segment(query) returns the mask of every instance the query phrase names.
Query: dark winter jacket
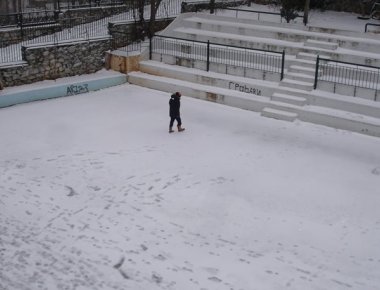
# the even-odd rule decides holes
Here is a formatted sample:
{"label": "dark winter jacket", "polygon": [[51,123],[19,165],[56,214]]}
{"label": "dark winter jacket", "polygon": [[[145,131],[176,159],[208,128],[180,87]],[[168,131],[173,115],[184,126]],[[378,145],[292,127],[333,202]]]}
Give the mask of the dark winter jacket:
{"label": "dark winter jacket", "polygon": [[172,96],[171,94],[171,99],[169,101],[170,110],[169,111],[169,116],[175,118],[180,116],[180,97],[175,94],[173,94]]}

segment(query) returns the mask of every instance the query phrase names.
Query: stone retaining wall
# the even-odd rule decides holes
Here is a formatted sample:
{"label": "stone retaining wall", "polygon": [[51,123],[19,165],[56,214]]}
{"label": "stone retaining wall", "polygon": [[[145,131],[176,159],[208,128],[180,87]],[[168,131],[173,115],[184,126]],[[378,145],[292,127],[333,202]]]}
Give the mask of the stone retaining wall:
{"label": "stone retaining wall", "polygon": [[0,47],[18,43],[22,40],[29,40],[38,37],[51,34],[55,32],[58,32],[62,30],[61,24],[54,24],[52,25],[38,26],[30,27],[26,27],[21,30],[21,29],[17,27],[4,29],[0,30],[0,37],[1,41],[0,43]]}
{"label": "stone retaining wall", "polygon": [[0,67],[0,78],[3,82],[4,86],[13,86],[31,83],[48,79],[55,79],[70,76],[92,73],[104,68],[104,62],[105,52],[109,50],[111,42],[109,37],[95,40],[76,42],[72,42],[68,44],[64,44],[47,46],[35,46],[24,47],[22,52],[24,63],[14,66]]}
{"label": "stone retaining wall", "polygon": [[87,22],[91,22],[97,20],[114,15],[120,14],[130,10],[129,6],[124,5],[112,7],[96,7],[76,9],[67,10],[63,10],[59,17],[61,19],[71,18],[73,20],[72,24],[75,25],[81,24]]}
{"label": "stone retaining wall", "polygon": [[[26,84],[48,79],[55,79],[70,76],[92,73],[104,68],[106,51],[112,50],[116,40],[116,47],[120,47],[125,46],[136,40],[141,38],[144,34],[143,27],[137,26],[134,21],[126,21],[128,22],[109,23],[109,37],[87,41],[73,41],[69,43],[47,46],[43,44],[26,46],[22,47],[22,56],[23,62],[15,65],[4,67],[0,67],[0,79],[5,87]],[[156,31],[164,29],[174,19],[166,19],[162,20],[157,20],[155,25]],[[124,35],[129,35],[133,37],[120,37]]]}

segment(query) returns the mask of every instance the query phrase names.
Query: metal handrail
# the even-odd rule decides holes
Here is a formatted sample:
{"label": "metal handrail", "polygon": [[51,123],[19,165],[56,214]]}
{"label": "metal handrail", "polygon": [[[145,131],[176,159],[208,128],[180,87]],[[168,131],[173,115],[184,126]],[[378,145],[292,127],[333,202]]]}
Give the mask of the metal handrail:
{"label": "metal handrail", "polygon": [[365,34],[367,32],[368,26],[380,26],[380,24],[370,23],[366,23],[365,26]]}
{"label": "metal handrail", "polygon": [[[254,51],[267,53],[274,54],[279,54],[278,58],[281,62],[279,61],[278,71],[271,71],[274,72],[280,73],[282,80],[284,73],[285,51],[280,52],[267,50],[244,47],[229,45],[225,45],[208,41],[198,41],[175,37],[159,35],[154,35],[153,38],[162,38],[167,39],[174,40],[186,43],[200,44],[205,46],[206,54],[202,57],[204,57],[206,61],[207,71],[208,71],[210,59],[210,46],[217,46],[228,49],[232,49],[250,51]],[[152,56],[153,45],[150,41],[149,54],[151,60]],[[270,71],[272,70],[264,69],[264,71]],[[267,57],[270,57],[268,54]],[[273,58],[273,54],[271,57]]]}
{"label": "metal handrail", "polygon": [[283,52],[274,51],[262,49],[245,47],[231,45],[227,45],[205,41],[189,40],[189,39],[174,37],[171,36],[157,35],[156,34],[152,37],[159,37],[163,38],[174,39],[184,41],[194,42],[197,43],[201,43],[205,44],[210,43],[210,45],[214,45],[226,47],[241,49],[253,50],[258,51],[271,53],[283,55]]}
{"label": "metal handrail", "polygon": [[[320,68],[322,67],[328,68],[328,72],[334,72],[334,75],[330,76],[330,79],[324,80],[324,81],[342,84],[345,85],[369,89],[379,91],[380,83],[380,67],[373,66],[342,61],[333,60],[325,58],[321,58],[318,54],[316,64],[314,84],[314,89],[316,89],[318,81],[320,78]],[[334,66],[330,63],[348,65],[352,67],[342,66],[340,67]],[[329,62],[327,64],[323,65],[321,63],[321,61]]]}
{"label": "metal handrail", "polygon": [[227,7],[229,8],[223,8],[223,10],[230,10],[237,11],[248,12],[264,14],[277,15],[281,16],[281,14],[276,12],[272,12],[260,11],[244,9],[235,8],[231,8]]}

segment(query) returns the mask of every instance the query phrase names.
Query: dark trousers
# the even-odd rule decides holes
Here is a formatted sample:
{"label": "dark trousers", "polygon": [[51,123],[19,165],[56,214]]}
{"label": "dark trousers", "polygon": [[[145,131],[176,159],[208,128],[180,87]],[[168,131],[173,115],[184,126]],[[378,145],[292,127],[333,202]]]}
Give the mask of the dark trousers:
{"label": "dark trousers", "polygon": [[174,122],[176,119],[177,123],[177,126],[181,126],[182,123],[181,120],[180,116],[175,116],[177,117],[171,117],[170,121],[170,125],[168,126],[173,127]]}

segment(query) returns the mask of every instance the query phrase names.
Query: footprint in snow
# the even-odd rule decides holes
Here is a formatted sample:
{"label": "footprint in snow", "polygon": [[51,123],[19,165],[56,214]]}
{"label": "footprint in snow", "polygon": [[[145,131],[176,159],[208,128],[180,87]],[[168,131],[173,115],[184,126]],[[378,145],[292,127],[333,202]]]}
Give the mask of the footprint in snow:
{"label": "footprint in snow", "polygon": [[377,167],[372,170],[372,174],[376,175],[380,175],[380,166],[378,167]]}

